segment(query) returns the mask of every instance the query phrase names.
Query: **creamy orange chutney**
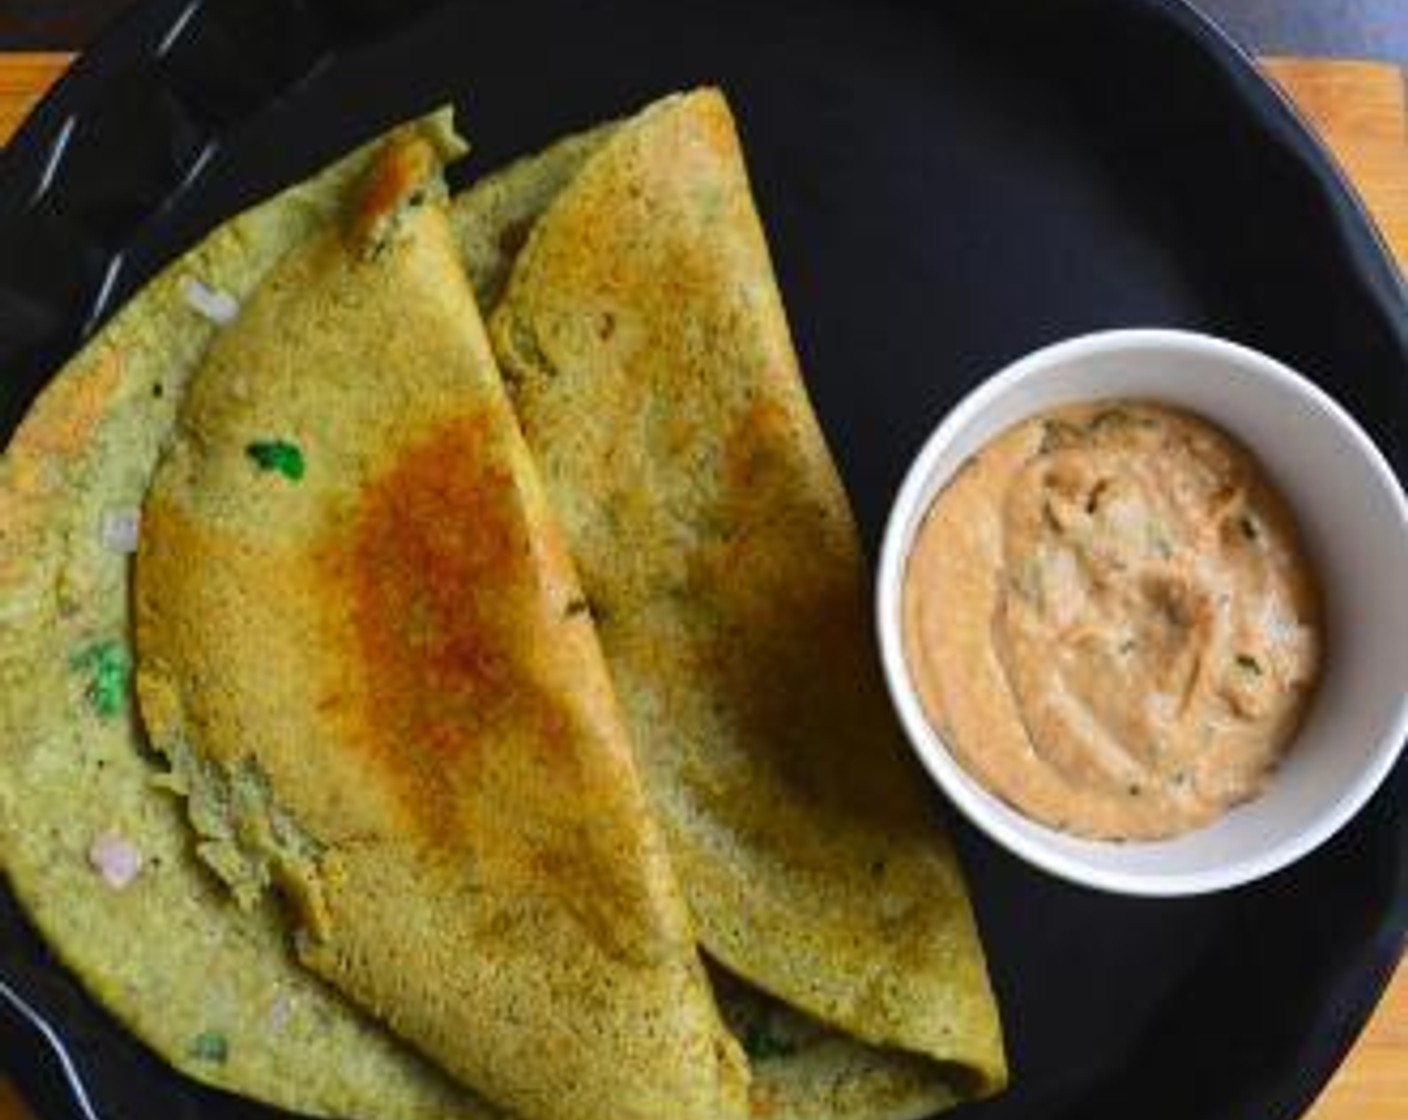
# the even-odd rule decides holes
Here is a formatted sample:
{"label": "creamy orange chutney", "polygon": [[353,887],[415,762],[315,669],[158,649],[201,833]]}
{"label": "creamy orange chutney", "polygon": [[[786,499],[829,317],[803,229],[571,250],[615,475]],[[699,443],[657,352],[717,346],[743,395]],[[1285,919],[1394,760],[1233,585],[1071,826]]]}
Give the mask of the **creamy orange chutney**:
{"label": "creamy orange chutney", "polygon": [[970,459],[932,504],[908,562],[904,591],[904,625],[907,662],[928,716],[960,764],[987,789],[1037,821],[1083,836],[1116,839],[1164,838],[1204,825],[1264,789],[1304,715],[1318,679],[1324,641],[1319,592],[1290,511],[1251,454],[1221,430],[1194,415],[1150,402],[1103,401],[1049,411],[1003,433]]}

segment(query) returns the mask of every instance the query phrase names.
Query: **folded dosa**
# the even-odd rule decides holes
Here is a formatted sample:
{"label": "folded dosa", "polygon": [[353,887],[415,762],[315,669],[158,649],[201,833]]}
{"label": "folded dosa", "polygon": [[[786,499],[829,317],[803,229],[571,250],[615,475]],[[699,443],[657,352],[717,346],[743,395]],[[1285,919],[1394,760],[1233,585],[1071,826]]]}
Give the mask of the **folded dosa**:
{"label": "folded dosa", "polygon": [[146,503],[136,578],[138,693],[154,744],[172,759],[207,861],[240,896],[254,901],[272,883],[288,901],[301,960],[487,1098],[531,1120],[725,1120],[745,1108],[743,1060],[720,1021],[662,839],[652,821],[586,605],[506,398],[444,213],[433,152],[413,137],[380,160],[345,225],[288,253],[252,295],[237,321],[214,342],[187,393]]}
{"label": "folded dosa", "polygon": [[806,396],[728,107],[719,93],[707,90],[663,100],[627,122],[551,151],[539,169],[523,164],[471,190],[456,206],[462,244],[503,247],[475,276],[495,305],[490,330],[519,418],[566,534],[683,885],[708,952],[751,983],[863,1042],[931,1058],[934,1076],[965,1094],[993,1092],[1006,1078],[999,1023],[961,872],[925,798],[926,784],[908,756],[884,694],[869,624],[867,574],[850,508]]}
{"label": "folded dosa", "polygon": [[[123,1024],[171,1065],[196,1079],[297,1112],[369,1120],[486,1120],[499,1114],[379,1027],[297,963],[273,902],[241,912],[194,858],[182,806],[156,784],[168,767],[148,748],[130,702],[130,567],[135,518],[188,378],[222,325],[283,255],[339,218],[382,143],[377,141],[222,225],[134,296],[56,375],[0,457],[0,863],[9,886],[55,954]],[[463,149],[444,112],[411,129],[447,158]]]}

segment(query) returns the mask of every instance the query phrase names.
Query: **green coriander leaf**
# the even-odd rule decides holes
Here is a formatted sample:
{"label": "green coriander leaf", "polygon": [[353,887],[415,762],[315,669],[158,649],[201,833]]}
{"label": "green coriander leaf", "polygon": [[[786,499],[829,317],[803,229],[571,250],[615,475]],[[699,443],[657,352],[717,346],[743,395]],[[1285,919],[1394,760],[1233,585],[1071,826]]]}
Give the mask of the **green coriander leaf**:
{"label": "green coriander leaf", "polygon": [[1244,671],[1258,676],[1262,674],[1263,670],[1260,664],[1256,658],[1249,654],[1241,653],[1236,656],[1235,660],[1238,667]]}
{"label": "green coriander leaf", "polygon": [[1157,422],[1150,417],[1131,413],[1119,408],[1104,409],[1092,418],[1088,425],[1090,431],[1097,432],[1134,427],[1148,429],[1156,426]]}
{"label": "green coriander leaf", "polygon": [[71,659],[71,667],[87,676],[85,695],[93,712],[100,717],[107,718],[117,715],[125,707],[130,688],[131,672],[131,660],[126,650],[118,641],[107,640],[94,643],[82,650]]}
{"label": "green coriander leaf", "polygon": [[252,442],[246,448],[246,455],[264,471],[275,471],[293,482],[303,478],[305,471],[305,464],[302,452],[296,445],[282,440]]}
{"label": "green coriander leaf", "polygon": [[206,1031],[194,1037],[189,1050],[189,1056],[196,1060],[217,1064],[224,1064],[229,1058],[229,1042],[225,1035],[216,1031]]}
{"label": "green coriander leaf", "polygon": [[1077,426],[1064,420],[1052,419],[1043,422],[1043,435],[1038,454],[1048,454],[1052,452],[1079,445],[1083,442],[1083,433]]}

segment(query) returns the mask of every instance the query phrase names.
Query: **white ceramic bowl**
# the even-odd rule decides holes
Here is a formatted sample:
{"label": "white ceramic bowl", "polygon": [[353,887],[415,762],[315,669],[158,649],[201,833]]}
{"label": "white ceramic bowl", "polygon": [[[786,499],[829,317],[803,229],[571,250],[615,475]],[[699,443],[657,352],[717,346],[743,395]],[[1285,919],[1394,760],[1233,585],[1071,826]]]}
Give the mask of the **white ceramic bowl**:
{"label": "white ceramic bowl", "polygon": [[[959,402],[928,440],[903,483],[886,528],[878,577],[878,627],[886,678],[908,734],[924,766],[966,816],[996,841],[1033,864],[1071,881],[1115,892],[1153,896],[1189,895],[1229,888],[1275,872],[1315,849],[1351,819],[1390,772],[1408,734],[1408,503],[1390,467],[1354,420],[1321,390],[1270,357],[1209,336],[1162,329],[1098,333],[1045,348],[1000,371]],[[1038,824],[990,794],[963,770],[927,719],[909,675],[902,640],[902,582],[914,538],[935,496],[965,459],[1002,430],[1034,414],[1065,403],[1108,397],[1153,399],[1188,408],[1227,429],[1255,452],[1292,505],[1324,589],[1327,612],[1327,652],[1321,685],[1303,727],[1266,793],[1207,827],[1171,840],[1127,843],[1082,840]]]}

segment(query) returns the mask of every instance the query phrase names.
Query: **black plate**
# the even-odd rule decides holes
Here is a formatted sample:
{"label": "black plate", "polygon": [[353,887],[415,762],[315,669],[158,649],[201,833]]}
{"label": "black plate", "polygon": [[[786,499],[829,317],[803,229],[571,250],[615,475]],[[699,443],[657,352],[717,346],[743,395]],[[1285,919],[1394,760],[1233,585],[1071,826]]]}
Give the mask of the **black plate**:
{"label": "black plate", "polygon": [[[1320,148],[1242,56],[1191,10],[1168,0],[524,0],[427,5],[358,0],[156,0],[115,29],[40,108],[0,165],[0,422],[6,431],[64,354],[134,287],[218,220],[397,120],[453,98],[475,143],[478,170],[690,82],[722,82],[738,113],[809,383],[871,544],[901,473],[923,436],[962,392],[1013,356],[1061,337],[1106,326],[1173,325],[1210,330],[1270,351],[1323,383],[1368,427],[1402,476],[1408,454],[1408,298],[1379,241]],[[1001,1099],[966,1113],[981,1118],[1292,1118],[1306,1106],[1359,1030],[1401,951],[1408,920],[1408,780],[1402,765],[1356,822],[1314,857],[1262,884],[1222,896],[1188,901],[1131,901],[1078,890],[1032,872],[957,822],[1009,1031],[1015,1086]],[[184,1083],[120,1032],[49,960],[10,902],[0,906],[0,972],[62,1035],[101,1115],[113,1120],[268,1117],[268,1111]],[[35,1031],[17,1018],[0,1032],[4,1060],[55,1118],[72,1109],[60,1069]]]}

